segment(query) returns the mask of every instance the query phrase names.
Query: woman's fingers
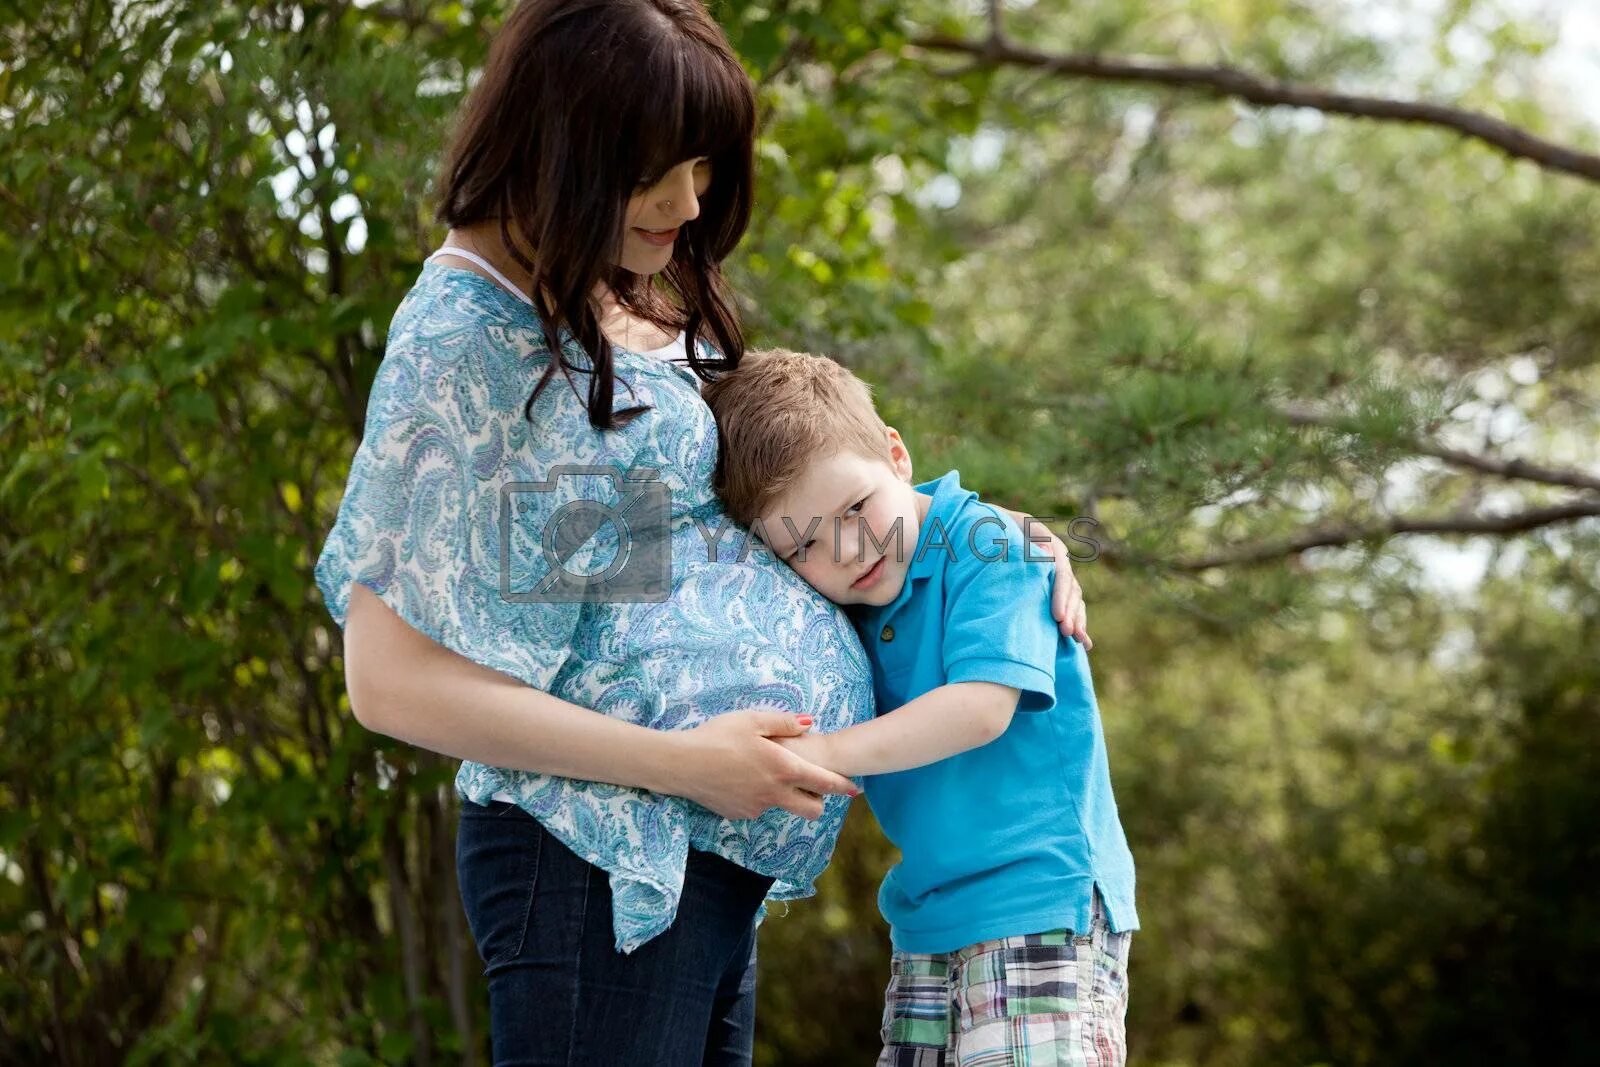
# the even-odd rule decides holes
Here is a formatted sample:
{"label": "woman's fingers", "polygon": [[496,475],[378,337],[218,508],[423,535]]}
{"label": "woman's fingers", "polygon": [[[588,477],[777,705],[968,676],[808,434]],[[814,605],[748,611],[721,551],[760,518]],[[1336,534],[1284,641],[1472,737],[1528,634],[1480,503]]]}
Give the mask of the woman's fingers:
{"label": "woman's fingers", "polygon": [[1070,563],[1064,565],[1058,555],[1056,577],[1052,592],[1052,615],[1059,622],[1069,622],[1072,615],[1070,609],[1075,599],[1081,600],[1081,591],[1076,578],[1070,568]]}
{"label": "woman's fingers", "polygon": [[[788,785],[818,794],[839,794],[852,795],[859,792],[850,779],[812,763],[800,756],[785,750],[790,767]],[[752,711],[747,713],[756,729],[768,739],[803,735],[811,729],[812,721],[809,716],[798,716],[778,711]]]}
{"label": "woman's fingers", "polygon": [[1094,644],[1087,631],[1087,610],[1080,594],[1074,625],[1074,635],[1084,646],[1086,650],[1092,651]]}
{"label": "woman's fingers", "polygon": [[808,732],[812,724],[810,717],[797,715],[778,711],[754,710],[742,713],[750,719],[756,732],[768,737],[781,737],[798,736]]}
{"label": "woman's fingers", "polygon": [[832,794],[855,795],[858,791],[855,785],[849,778],[790,754],[793,764],[789,779],[790,784],[797,789],[820,795]]}
{"label": "woman's fingers", "polygon": [[1084,609],[1081,588],[1072,569],[1070,554],[1063,540],[1047,527],[1035,525],[1032,519],[1024,516],[1024,528],[1030,541],[1048,548],[1055,562],[1055,578],[1051,594],[1051,614],[1058,624],[1063,636],[1076,637],[1089,646],[1086,630],[1086,614]]}
{"label": "woman's fingers", "polygon": [[1053,615],[1059,623],[1062,634],[1074,638],[1084,644],[1086,649],[1092,649],[1093,643],[1087,632],[1087,612],[1081,586],[1069,571],[1058,571],[1058,581],[1053,594]]}
{"label": "woman's fingers", "polygon": [[1084,644],[1087,650],[1093,647],[1087,633],[1087,614],[1081,586],[1072,570],[1070,556],[1063,542],[1058,538],[1052,538],[1050,545],[1056,564],[1055,580],[1052,590],[1052,617],[1058,622],[1062,635],[1075,638]]}
{"label": "woman's fingers", "polygon": [[812,725],[810,717],[759,707],[714,717],[688,732],[700,741],[692,750],[692,766],[685,767],[686,795],[726,818],[755,818],[774,806],[811,820],[821,817],[825,797],[831,794],[856,795],[859,791],[850,779],[806,760],[777,742],[806,734]]}

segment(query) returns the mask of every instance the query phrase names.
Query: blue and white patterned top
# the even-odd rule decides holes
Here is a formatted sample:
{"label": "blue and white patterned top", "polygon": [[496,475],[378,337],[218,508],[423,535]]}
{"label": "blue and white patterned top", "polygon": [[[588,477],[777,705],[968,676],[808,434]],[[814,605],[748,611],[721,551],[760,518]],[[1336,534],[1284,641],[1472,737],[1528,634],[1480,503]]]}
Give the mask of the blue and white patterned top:
{"label": "blue and white patterned top", "polygon": [[[482,665],[599,713],[662,730],[689,728],[717,714],[760,705],[813,716],[823,732],[841,729],[874,716],[871,670],[849,620],[726,515],[712,488],[719,443],[715,423],[688,369],[616,349],[616,410],[647,403],[652,409],[617,431],[596,431],[579,398],[558,371],[525,419],[524,404],[550,357],[535,315],[500,287],[470,271],[429,262],[395,314],[337,519],[315,567],[315,577],[334,620],[344,627],[352,582],[368,586],[408,623],[435,641]],[[776,880],[770,899],[806,897],[831,855],[849,801],[829,796],[820,820],[808,821],[775,808],[754,820],[726,820],[692,802],[641,790],[466,762],[457,774],[457,792],[479,804],[508,793],[570,849],[611,875],[617,949],[628,952],[671,926],[679,903],[688,848],[707,850]],[[603,465],[621,472],[653,467],[670,493],[670,583],[661,602],[546,603],[502,594],[502,562],[513,591],[527,591],[551,573],[539,537],[547,521],[573,500],[620,501],[610,478],[551,478],[553,469],[565,464]],[[606,526],[569,561],[568,570],[593,574],[607,557]],[[517,482],[552,483],[548,491],[516,492],[515,523],[501,536],[501,487]],[[590,366],[580,347],[568,342],[569,362]],[[574,373],[578,389],[586,393],[590,377]]]}

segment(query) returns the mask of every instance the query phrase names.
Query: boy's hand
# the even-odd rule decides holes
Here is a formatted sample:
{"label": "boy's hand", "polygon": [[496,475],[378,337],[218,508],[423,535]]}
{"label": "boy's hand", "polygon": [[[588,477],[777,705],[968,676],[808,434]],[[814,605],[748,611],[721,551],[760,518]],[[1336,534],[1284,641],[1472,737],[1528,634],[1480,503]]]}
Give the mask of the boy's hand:
{"label": "boy's hand", "polygon": [[813,764],[797,753],[782,751],[783,741],[802,739],[811,720],[778,710],[750,709],[717,715],[687,730],[661,732],[661,741],[672,746],[664,786],[658,790],[687,798],[728,819],[751,819],[776,806],[810,820],[822,817],[824,794],[858,795],[859,789],[849,778]]}

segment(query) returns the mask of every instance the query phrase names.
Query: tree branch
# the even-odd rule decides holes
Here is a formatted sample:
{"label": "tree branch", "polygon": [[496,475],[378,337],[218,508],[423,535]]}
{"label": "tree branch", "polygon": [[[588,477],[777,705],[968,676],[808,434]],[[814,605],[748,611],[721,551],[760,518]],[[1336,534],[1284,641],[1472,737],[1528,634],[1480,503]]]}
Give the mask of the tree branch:
{"label": "tree branch", "polygon": [[1312,527],[1282,541],[1226,547],[1206,556],[1170,563],[1172,569],[1188,572],[1202,571],[1225,566],[1258,565],[1301,554],[1310,549],[1384,540],[1403,534],[1471,535],[1478,534],[1505,535],[1523,533],[1547,526],[1600,516],[1600,496],[1586,496],[1559,504],[1500,515],[1464,515],[1433,517],[1399,516],[1386,520],[1363,523],[1332,523]]}
{"label": "tree branch", "polygon": [[1508,459],[1458,450],[1422,441],[1414,446],[1418,453],[1437,458],[1453,466],[1474,470],[1510,479],[1528,480],[1545,484],[1600,491],[1600,477],[1581,470],[1549,467],[1514,458]]}
{"label": "tree branch", "polygon": [[994,32],[989,39],[979,41],[935,33],[915,38],[909,43],[922,50],[967,55],[983,65],[1007,65],[1038,69],[1065,76],[1191,88],[1264,106],[1308,107],[1327,113],[1447,128],[1497,148],[1512,157],[1527,159],[1543,167],[1600,183],[1600,156],[1545,140],[1523,129],[1484,114],[1439,104],[1354,95],[1266,80],[1232,67],[1169,65],[1148,60],[1081,53],[1050,53],[1014,44]]}
{"label": "tree branch", "polygon": [[[1549,466],[1516,458],[1508,458],[1450,448],[1432,441],[1414,440],[1406,445],[1417,454],[1436,458],[1452,466],[1509,479],[1529,481],[1554,486],[1600,492],[1600,475],[1581,469]],[[1337,415],[1328,415],[1300,406],[1284,406],[1279,409],[1284,418],[1293,426],[1309,426],[1349,431],[1349,421]]]}
{"label": "tree branch", "polygon": [[989,31],[989,41],[997,43],[1005,43],[1005,36],[1003,26],[1003,0],[987,0],[986,9]]}

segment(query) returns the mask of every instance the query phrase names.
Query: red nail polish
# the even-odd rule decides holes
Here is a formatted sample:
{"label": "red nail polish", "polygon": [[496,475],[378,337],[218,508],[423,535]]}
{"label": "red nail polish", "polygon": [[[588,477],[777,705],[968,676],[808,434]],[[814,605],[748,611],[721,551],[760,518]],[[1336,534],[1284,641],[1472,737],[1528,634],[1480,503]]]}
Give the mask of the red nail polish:
{"label": "red nail polish", "polygon": [[803,726],[809,726],[813,724],[813,719],[809,716],[799,716],[797,722]]}

